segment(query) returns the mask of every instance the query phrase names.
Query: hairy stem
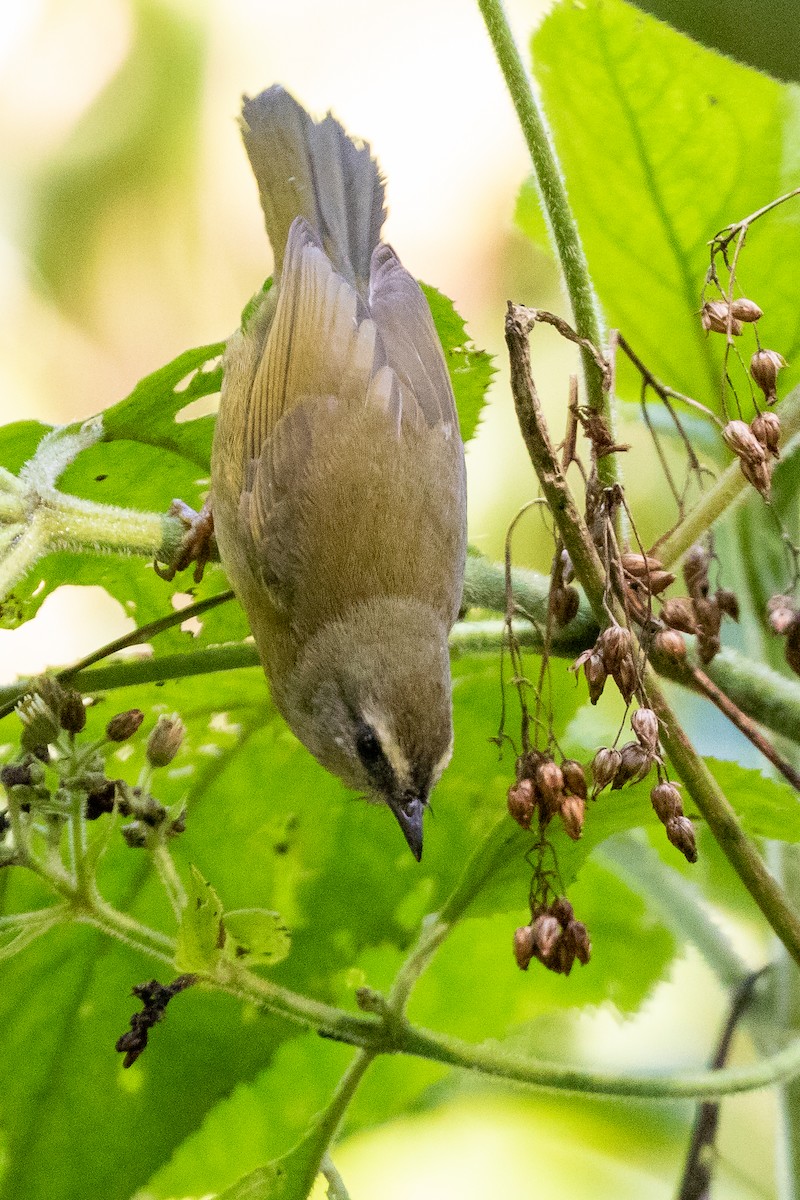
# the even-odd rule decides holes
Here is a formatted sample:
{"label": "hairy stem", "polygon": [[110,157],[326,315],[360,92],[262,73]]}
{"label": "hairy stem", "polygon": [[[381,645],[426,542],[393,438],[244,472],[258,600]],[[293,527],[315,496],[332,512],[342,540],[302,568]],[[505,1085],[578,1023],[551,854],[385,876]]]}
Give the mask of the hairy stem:
{"label": "hairy stem", "polygon": [[[603,327],[584,251],[567,196],[563,177],[545,115],[538,101],[511,31],[501,0],[478,0],[478,4],[510,94],[531,156],[544,213],[555,245],[571,304],[576,332],[599,350],[603,351]],[[603,377],[588,349],[582,348],[581,353],[587,398],[590,407],[605,416],[610,429],[613,425],[608,396],[603,390]],[[608,455],[598,464],[601,483],[608,486],[619,477],[616,456]]]}

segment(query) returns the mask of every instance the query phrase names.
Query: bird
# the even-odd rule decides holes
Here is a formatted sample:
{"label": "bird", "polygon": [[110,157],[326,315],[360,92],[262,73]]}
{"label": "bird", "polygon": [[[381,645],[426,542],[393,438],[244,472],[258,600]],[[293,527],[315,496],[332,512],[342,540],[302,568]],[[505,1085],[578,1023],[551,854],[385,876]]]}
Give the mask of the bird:
{"label": "bird", "polygon": [[420,286],[380,235],[385,218],[384,181],[368,145],[356,142],[330,113],[318,122],[280,85],[243,100],[241,127],[274,255],[274,276],[226,347],[220,404],[213,442],[210,497],[220,559],[246,614],[277,710],[313,756],[348,787],[391,809],[416,860],[422,859],[423,819],[431,793],[451,756],[453,735],[448,634],[461,608],[466,549],[466,494],[464,452],[450,377],[428,304]]}

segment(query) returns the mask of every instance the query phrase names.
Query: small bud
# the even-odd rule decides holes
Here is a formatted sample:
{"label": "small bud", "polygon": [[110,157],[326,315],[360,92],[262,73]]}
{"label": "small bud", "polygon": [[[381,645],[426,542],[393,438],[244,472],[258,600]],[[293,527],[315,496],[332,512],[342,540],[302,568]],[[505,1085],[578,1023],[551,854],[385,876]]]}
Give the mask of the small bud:
{"label": "small bud", "polygon": [[627,783],[637,783],[647,775],[652,765],[653,759],[652,753],[637,742],[630,741],[623,746],[620,753],[621,757],[620,764],[612,784],[612,790],[618,790]]}
{"label": "small bud", "polygon": [[716,603],[720,611],[738,622],[740,613],[740,608],[738,599],[734,592],[727,589],[718,589],[715,596]]}
{"label": "small bud", "polygon": [[733,301],[729,308],[735,318],[745,323],[753,323],[758,321],[763,316],[763,312],[757,304],[751,300],[746,298],[740,298]]}
{"label": "small bud", "polygon": [[563,762],[561,767],[564,779],[565,788],[569,793],[585,799],[587,795],[587,787],[584,769],[581,763],[572,759],[568,759]]}
{"label": "small bud", "polygon": [[515,929],[513,942],[514,954],[517,964],[521,970],[527,970],[534,951],[533,931],[531,926],[526,926]]}
{"label": "small bud", "polygon": [[30,787],[35,783],[32,772],[32,764],[28,762],[5,764],[0,770],[0,782],[6,789],[19,786]]}
{"label": "small bud", "polygon": [[692,602],[686,597],[671,597],[663,603],[660,615],[662,621],[672,629],[691,634],[696,633],[695,611]]}
{"label": "small bud", "polygon": [[513,819],[524,829],[529,830],[535,809],[536,801],[534,786],[530,779],[523,778],[516,785],[512,785],[508,790],[507,797],[508,810]]}
{"label": "small bud", "polygon": [[561,769],[553,760],[545,759],[538,767],[536,773],[536,785],[546,811],[548,815],[552,815],[560,809],[564,786],[564,777]]}
{"label": "small bud", "polygon": [[77,691],[69,690],[63,695],[60,711],[60,720],[61,728],[67,732],[74,735],[80,733],[86,725],[86,710],[81,696]]}
{"label": "small bud", "polygon": [[550,911],[554,917],[558,920],[562,927],[566,927],[574,917],[574,911],[572,905],[565,895],[555,899],[550,907]]}
{"label": "small bud", "polygon": [[574,952],[578,960],[582,965],[586,965],[590,960],[591,954],[591,944],[586,926],[581,922],[573,920],[568,925],[564,933],[565,940]]}
{"label": "small bud", "polygon": [[535,918],[531,926],[535,955],[546,961],[550,956],[555,945],[562,932],[561,926],[557,918],[548,912],[544,912]]}
{"label": "small bud", "polygon": [[657,716],[650,708],[640,707],[631,715],[631,725],[642,747],[652,752],[657,749],[659,737],[659,724]]}
{"label": "small bud", "polygon": [[584,799],[575,795],[568,794],[562,800],[560,812],[565,831],[572,840],[578,840],[581,835],[584,823],[586,803]]}
{"label": "small bud", "polygon": [[172,821],[168,829],[168,833],[172,836],[175,836],[184,833],[186,829],[187,811],[186,807],[183,807],[178,814]]}
{"label": "small bud", "polygon": [[694,829],[689,819],[684,816],[677,816],[667,820],[665,826],[668,839],[685,857],[691,864],[697,860],[697,853]]}
{"label": "small bud", "polygon": [[654,641],[654,645],[657,652],[677,661],[685,659],[686,655],[686,644],[680,633],[671,629],[665,629],[657,633]]}
{"label": "small bud", "polygon": [[86,802],[85,813],[86,819],[90,821],[97,820],[102,814],[113,812],[116,787],[115,781],[105,779],[100,786],[88,793]]}
{"label": "small bud", "polygon": [[134,821],[122,827],[122,835],[127,845],[131,848],[144,848],[147,843],[147,832],[146,827],[141,821]]}
{"label": "small bud", "polygon": [[680,794],[676,786],[668,781],[664,781],[657,784],[650,792],[651,803],[660,821],[665,824],[669,820],[683,815],[682,804]]}
{"label": "small bud", "polygon": [[767,452],[777,460],[780,456],[779,447],[781,432],[781,426],[780,419],[774,411],[766,411],[753,419],[750,426],[754,435]]}
{"label": "small bud", "polygon": [[786,360],[777,351],[763,349],[756,352],[751,359],[750,368],[750,373],[753,379],[765,395],[767,403],[772,404],[777,400],[776,384],[779,370],[786,366]]}
{"label": "small bud", "polygon": [[792,596],[787,595],[776,595],[771,597],[767,604],[768,622],[774,632],[780,636],[785,636],[796,621],[798,616]]}
{"label": "small bud", "polygon": [[147,758],[153,767],[162,767],[168,765],[175,757],[183,741],[185,733],[185,726],[176,713],[169,717],[161,715],[156,725],[149,735],[146,748]]}
{"label": "small bud", "polygon": [[621,759],[620,752],[613,748],[603,747],[597,751],[591,764],[591,768],[595,791],[600,792],[614,779],[620,765]]}
{"label": "small bud", "polygon": [[567,586],[555,590],[553,598],[553,611],[557,625],[562,628],[569,624],[575,617],[579,610],[579,594],[576,588],[572,586]]}
{"label": "small bud", "polygon": [[723,429],[722,436],[729,447],[740,457],[755,463],[763,461],[765,455],[764,448],[747,423],[741,420],[736,419],[728,422]]}
{"label": "small bud", "polygon": [[611,625],[600,634],[595,649],[595,653],[599,654],[607,671],[612,674],[617,671],[624,658],[629,654],[631,647],[631,635],[629,630],[619,625]]}
{"label": "small bud", "polygon": [[728,322],[730,318],[730,332],[736,336],[742,333],[742,322],[731,313],[729,319],[729,308],[726,302],[719,301],[711,301],[704,304],[701,313],[701,321],[703,328],[707,332],[728,333]]}
{"label": "small bud", "polygon": [[105,734],[108,740],[114,742],[122,742],[127,740],[137,732],[144,718],[144,713],[136,708],[115,715],[107,724]]}
{"label": "small bud", "polygon": [[56,739],[61,728],[58,715],[38,692],[34,692],[20,700],[16,710],[23,725],[21,740],[23,748],[34,751],[40,747],[45,747]]}
{"label": "small bud", "polygon": [[588,684],[590,701],[593,705],[597,703],[603,691],[607,677],[607,671],[602,658],[596,654],[591,654],[584,664],[584,673]]}

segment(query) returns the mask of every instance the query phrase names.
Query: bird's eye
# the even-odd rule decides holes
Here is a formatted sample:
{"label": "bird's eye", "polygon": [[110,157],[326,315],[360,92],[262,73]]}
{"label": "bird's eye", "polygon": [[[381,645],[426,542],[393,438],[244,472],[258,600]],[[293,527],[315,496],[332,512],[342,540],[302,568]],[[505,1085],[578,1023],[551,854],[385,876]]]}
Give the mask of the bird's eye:
{"label": "bird's eye", "polygon": [[383,760],[383,751],[379,740],[375,732],[370,726],[364,725],[359,730],[356,736],[356,750],[363,764],[369,768]]}

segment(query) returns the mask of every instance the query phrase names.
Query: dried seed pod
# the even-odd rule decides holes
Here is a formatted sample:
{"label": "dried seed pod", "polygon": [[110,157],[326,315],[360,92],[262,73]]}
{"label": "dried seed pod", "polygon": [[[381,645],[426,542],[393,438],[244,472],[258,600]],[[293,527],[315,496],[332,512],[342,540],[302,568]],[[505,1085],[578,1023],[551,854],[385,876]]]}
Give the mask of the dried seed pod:
{"label": "dried seed pod", "polygon": [[784,653],[785,660],[790,668],[795,674],[800,675],[800,622],[796,621],[789,631],[787,635]]}
{"label": "dried seed pod", "polygon": [[614,748],[606,747],[601,747],[596,753],[592,762],[591,768],[595,792],[600,792],[613,781],[620,766],[621,760],[621,753]]}
{"label": "dried seed pod", "polygon": [[513,819],[524,829],[529,830],[536,805],[536,798],[533,782],[529,779],[523,778],[517,784],[510,787],[507,794],[507,803],[509,812]]}
{"label": "dried seed pod", "polygon": [[574,952],[578,960],[582,965],[586,965],[590,960],[591,954],[591,944],[586,926],[581,922],[573,920],[568,925],[564,932],[564,939]]}
{"label": "dried seed pod", "polygon": [[67,732],[74,735],[80,733],[86,725],[86,710],[81,695],[76,691],[70,690],[65,692],[61,703],[59,716],[61,728]]}
{"label": "dried seed pod", "polygon": [[780,636],[785,636],[797,620],[798,616],[793,597],[789,595],[775,595],[769,599],[767,606],[768,622],[774,632]]}
{"label": "dried seed pod", "polygon": [[564,777],[561,769],[553,760],[547,759],[538,766],[536,773],[536,785],[544,808],[549,816],[559,810],[563,794],[564,784]]}
{"label": "dried seed pod", "polygon": [[683,815],[683,809],[680,794],[677,787],[668,780],[657,784],[650,792],[651,803],[660,821],[665,824],[669,820]]}
{"label": "dried seed pod", "polygon": [[733,619],[738,622],[740,614],[740,608],[738,599],[734,592],[727,589],[718,589],[715,595],[715,600],[719,610]]}
{"label": "dried seed pod", "polygon": [[706,332],[728,333],[728,323],[730,318],[730,332],[735,335],[741,334],[742,330],[741,320],[734,316],[731,311],[729,318],[729,305],[722,301],[709,301],[704,304],[701,313],[701,321],[703,328]]}
{"label": "dried seed pod", "polygon": [[595,652],[599,654],[607,671],[612,674],[618,669],[625,656],[629,654],[632,642],[630,631],[626,628],[617,624],[614,624],[605,629],[600,635],[596,643]]}
{"label": "dried seed pod", "polygon": [[559,974],[569,975],[574,964],[576,956],[576,951],[567,938],[562,934],[552,953],[550,961],[546,964],[548,968]]}
{"label": "dried seed pod", "polygon": [[168,765],[175,757],[183,741],[185,733],[185,726],[176,713],[169,717],[162,715],[148,737],[146,748],[146,756],[153,767],[162,767]]}
{"label": "dried seed pod", "polygon": [[631,741],[625,744],[621,750],[620,764],[612,784],[612,790],[618,790],[626,784],[638,782],[646,776],[652,766],[653,758],[652,752],[646,749],[638,742]]}
{"label": "dried seed pod", "polygon": [[691,864],[697,860],[697,853],[695,835],[691,821],[684,816],[676,816],[668,819],[665,823],[665,827],[668,839],[684,856]]}
{"label": "dried seed pod", "polygon": [[108,723],[104,734],[108,740],[114,742],[123,742],[135,734],[144,720],[144,713],[137,708],[116,714]]}
{"label": "dried seed pod", "polygon": [[658,595],[664,591],[674,583],[676,578],[674,574],[665,570],[651,572],[649,579],[649,590],[652,595]]}
{"label": "dried seed pod", "polygon": [[568,625],[575,617],[579,610],[579,594],[576,588],[572,586],[566,586],[553,591],[553,613],[557,624],[562,628]]}
{"label": "dried seed pod", "polygon": [[735,318],[745,323],[753,323],[758,321],[763,316],[763,312],[755,302],[746,298],[740,298],[733,301],[730,306],[730,310]]}
{"label": "dried seed pod", "polygon": [[562,933],[561,925],[556,917],[549,912],[543,912],[533,920],[531,927],[533,950],[536,956],[545,960],[549,958],[555,945]]}
{"label": "dried seed pod", "polygon": [[623,553],[620,558],[623,569],[628,574],[640,579],[646,579],[649,574],[663,569],[663,564],[660,559],[654,557],[631,553]]}
{"label": "dried seed pod", "polygon": [[640,707],[631,715],[631,725],[642,747],[648,751],[655,752],[658,746],[659,734],[659,722],[655,713],[651,708]]}
{"label": "dried seed pod", "polygon": [[530,925],[515,929],[513,941],[514,954],[518,967],[523,970],[527,970],[534,952],[534,946],[533,931]]}
{"label": "dried seed pod", "polygon": [[583,764],[573,759],[566,759],[561,765],[565,788],[569,793],[585,799],[587,795],[587,786]]}
{"label": "dried seed pod", "polygon": [[657,652],[676,660],[681,660],[686,658],[686,645],[683,637],[677,631],[670,629],[658,631],[654,640],[654,646]]}
{"label": "dried seed pod", "polygon": [[102,814],[113,812],[116,789],[115,781],[106,779],[97,787],[88,793],[86,801],[85,812],[86,819],[90,821],[98,819]]}
{"label": "dried seed pod", "polygon": [[568,794],[562,798],[560,810],[561,818],[566,832],[572,840],[578,840],[582,832],[585,816],[586,800],[576,795]]}
{"label": "dried seed pod", "polygon": [[566,896],[560,896],[555,899],[550,907],[550,911],[564,928],[574,917],[574,911],[572,905]]}
{"label": "dried seed pod", "polygon": [[735,419],[728,422],[722,430],[722,435],[726,443],[739,457],[754,463],[763,462],[765,455],[764,448],[748,424],[742,420]]}
{"label": "dried seed pod", "polygon": [[622,660],[618,669],[614,675],[614,679],[627,705],[631,702],[637,686],[638,678],[635,666],[632,657],[628,656]]}
{"label": "dried seed pod", "polygon": [[671,628],[689,634],[694,634],[696,630],[695,610],[691,600],[687,597],[672,597],[663,602],[660,616],[662,621]]}
{"label": "dried seed pod", "polygon": [[571,558],[567,550],[563,549],[561,552],[560,563],[561,576],[564,584],[568,584],[574,577],[574,570]]}
{"label": "dried seed pod", "polygon": [[602,694],[608,674],[602,658],[596,654],[591,654],[584,664],[584,672],[589,689],[589,695],[592,705],[596,704]]}
{"label": "dried seed pod", "polygon": [[773,466],[772,461],[754,462],[741,458],[739,462],[741,472],[748,481],[765,499],[769,498],[771,490],[771,478]]}
{"label": "dried seed pod", "polygon": [[780,456],[779,447],[781,432],[781,426],[780,419],[774,411],[765,411],[754,418],[750,427],[754,435],[767,452],[777,460]]}
{"label": "dried seed pod", "polygon": [[705,547],[700,543],[696,543],[687,551],[683,565],[683,573],[689,595],[693,599],[708,596],[708,573],[709,555]]}
{"label": "dried seed pod", "polygon": [[753,379],[765,395],[767,403],[772,404],[777,400],[776,384],[779,370],[786,366],[786,361],[780,353],[767,349],[758,350],[752,357],[750,364],[750,373]]}

